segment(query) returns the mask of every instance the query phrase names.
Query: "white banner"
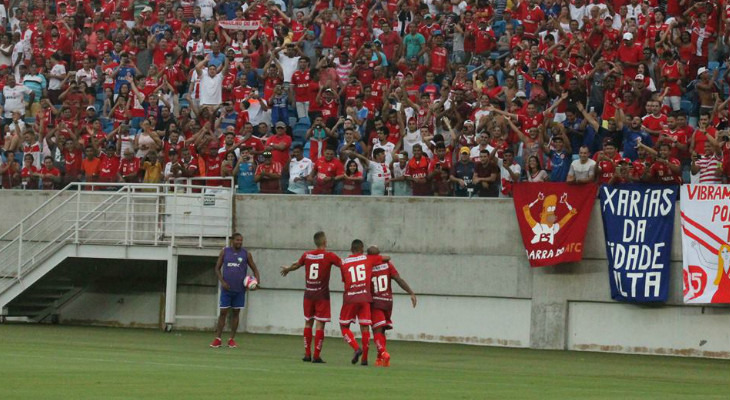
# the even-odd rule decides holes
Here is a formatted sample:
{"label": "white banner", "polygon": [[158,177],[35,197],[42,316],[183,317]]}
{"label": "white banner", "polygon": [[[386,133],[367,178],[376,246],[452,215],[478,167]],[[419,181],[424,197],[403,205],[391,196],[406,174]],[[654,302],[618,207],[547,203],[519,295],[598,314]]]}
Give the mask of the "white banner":
{"label": "white banner", "polygon": [[684,302],[698,304],[721,303],[730,303],[730,185],[713,185],[691,184],[682,186],[680,199],[682,231],[683,265],[683,284]]}
{"label": "white banner", "polygon": [[257,30],[260,26],[260,22],[253,20],[228,20],[226,21],[219,21],[219,26],[224,29],[233,30]]}

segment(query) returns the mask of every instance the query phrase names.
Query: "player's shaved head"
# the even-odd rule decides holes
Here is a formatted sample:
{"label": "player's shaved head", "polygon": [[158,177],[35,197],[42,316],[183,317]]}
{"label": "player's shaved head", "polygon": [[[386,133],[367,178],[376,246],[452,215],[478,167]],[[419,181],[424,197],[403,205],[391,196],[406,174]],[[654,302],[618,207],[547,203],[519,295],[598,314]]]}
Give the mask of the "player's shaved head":
{"label": "player's shaved head", "polygon": [[364,244],[361,240],[357,239],[356,239],[352,241],[351,247],[351,251],[353,254],[357,254],[362,253],[364,248]]}
{"label": "player's shaved head", "polygon": [[326,236],[324,232],[323,231],[319,231],[314,234],[314,241],[315,245],[319,247],[325,245],[326,243]]}
{"label": "player's shaved head", "polygon": [[367,254],[370,255],[378,255],[380,252],[378,247],[374,245],[371,245],[367,250]]}

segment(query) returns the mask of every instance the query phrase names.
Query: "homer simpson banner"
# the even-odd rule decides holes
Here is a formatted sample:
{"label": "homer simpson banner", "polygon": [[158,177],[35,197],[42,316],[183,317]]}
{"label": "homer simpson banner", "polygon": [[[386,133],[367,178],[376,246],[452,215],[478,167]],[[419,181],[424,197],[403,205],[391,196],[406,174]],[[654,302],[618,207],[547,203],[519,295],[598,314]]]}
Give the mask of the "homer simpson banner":
{"label": "homer simpson banner", "polygon": [[514,185],[513,195],[517,218],[529,262],[532,267],[551,266],[561,263],[581,261],[582,257],[584,239],[596,195],[597,188],[595,184],[577,185],[569,185],[565,183],[521,183]]}
{"label": "homer simpson banner", "polygon": [[675,207],[679,187],[672,185],[654,185],[626,184],[617,186],[601,186],[600,191],[601,206],[608,259],[611,295],[614,300],[630,302],[663,302],[667,300],[669,283],[671,249]]}
{"label": "homer simpson banner", "polygon": [[683,256],[683,286],[684,302],[695,304],[730,303],[730,185],[710,185],[694,184],[682,186],[680,198]]}

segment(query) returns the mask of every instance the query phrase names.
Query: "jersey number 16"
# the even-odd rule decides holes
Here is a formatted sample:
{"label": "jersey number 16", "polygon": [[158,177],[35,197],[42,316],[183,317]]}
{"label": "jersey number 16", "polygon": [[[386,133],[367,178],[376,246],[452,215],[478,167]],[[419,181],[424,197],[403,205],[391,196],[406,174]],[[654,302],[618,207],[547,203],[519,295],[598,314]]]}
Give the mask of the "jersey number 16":
{"label": "jersey number 16", "polygon": [[351,281],[352,283],[361,282],[366,280],[366,274],[365,267],[364,263],[359,265],[350,267],[348,270],[351,276]]}

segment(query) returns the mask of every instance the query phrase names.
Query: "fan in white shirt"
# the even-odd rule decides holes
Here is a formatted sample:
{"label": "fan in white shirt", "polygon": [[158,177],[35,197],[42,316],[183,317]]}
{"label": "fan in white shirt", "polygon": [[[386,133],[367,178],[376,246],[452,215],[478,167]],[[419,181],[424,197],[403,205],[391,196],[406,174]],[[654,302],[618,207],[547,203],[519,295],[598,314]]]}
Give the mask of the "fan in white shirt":
{"label": "fan in white shirt", "polygon": [[378,142],[373,145],[373,149],[371,155],[372,159],[375,159],[375,150],[379,149],[383,149],[385,153],[385,162],[388,166],[392,163],[393,159],[393,155],[396,151],[396,146],[392,143],[387,141],[388,134],[386,132],[384,127],[382,127],[377,130],[378,136]]}
{"label": "fan in white shirt", "polygon": [[382,196],[386,195],[387,189],[390,183],[391,173],[390,169],[385,161],[385,150],[382,148],[378,148],[373,151],[373,161],[369,160],[363,156],[353,152],[357,158],[361,161],[363,165],[368,171],[368,180],[371,185],[371,195],[376,196]]}
{"label": "fan in white shirt", "polygon": [[224,65],[217,67],[213,65],[208,66],[205,72],[203,70],[210,58],[210,54],[206,54],[205,59],[195,66],[195,70],[200,77],[200,83],[199,87],[200,93],[200,105],[204,106],[208,105],[213,106],[217,106],[221,104],[222,100],[222,82],[229,66],[229,62],[227,58],[224,58]]}
{"label": "fan in white shirt", "polygon": [[303,149],[301,145],[297,145],[293,147],[292,153],[292,157],[289,163],[289,182],[288,191],[294,194],[307,194],[308,190],[307,177],[312,173],[313,164],[311,160],[303,156]]}
{"label": "fan in white shirt", "polygon": [[581,146],[579,152],[579,159],[572,162],[569,171],[567,178],[567,183],[582,184],[589,183],[595,181],[596,162],[589,158],[590,153],[588,147],[584,146]]}

